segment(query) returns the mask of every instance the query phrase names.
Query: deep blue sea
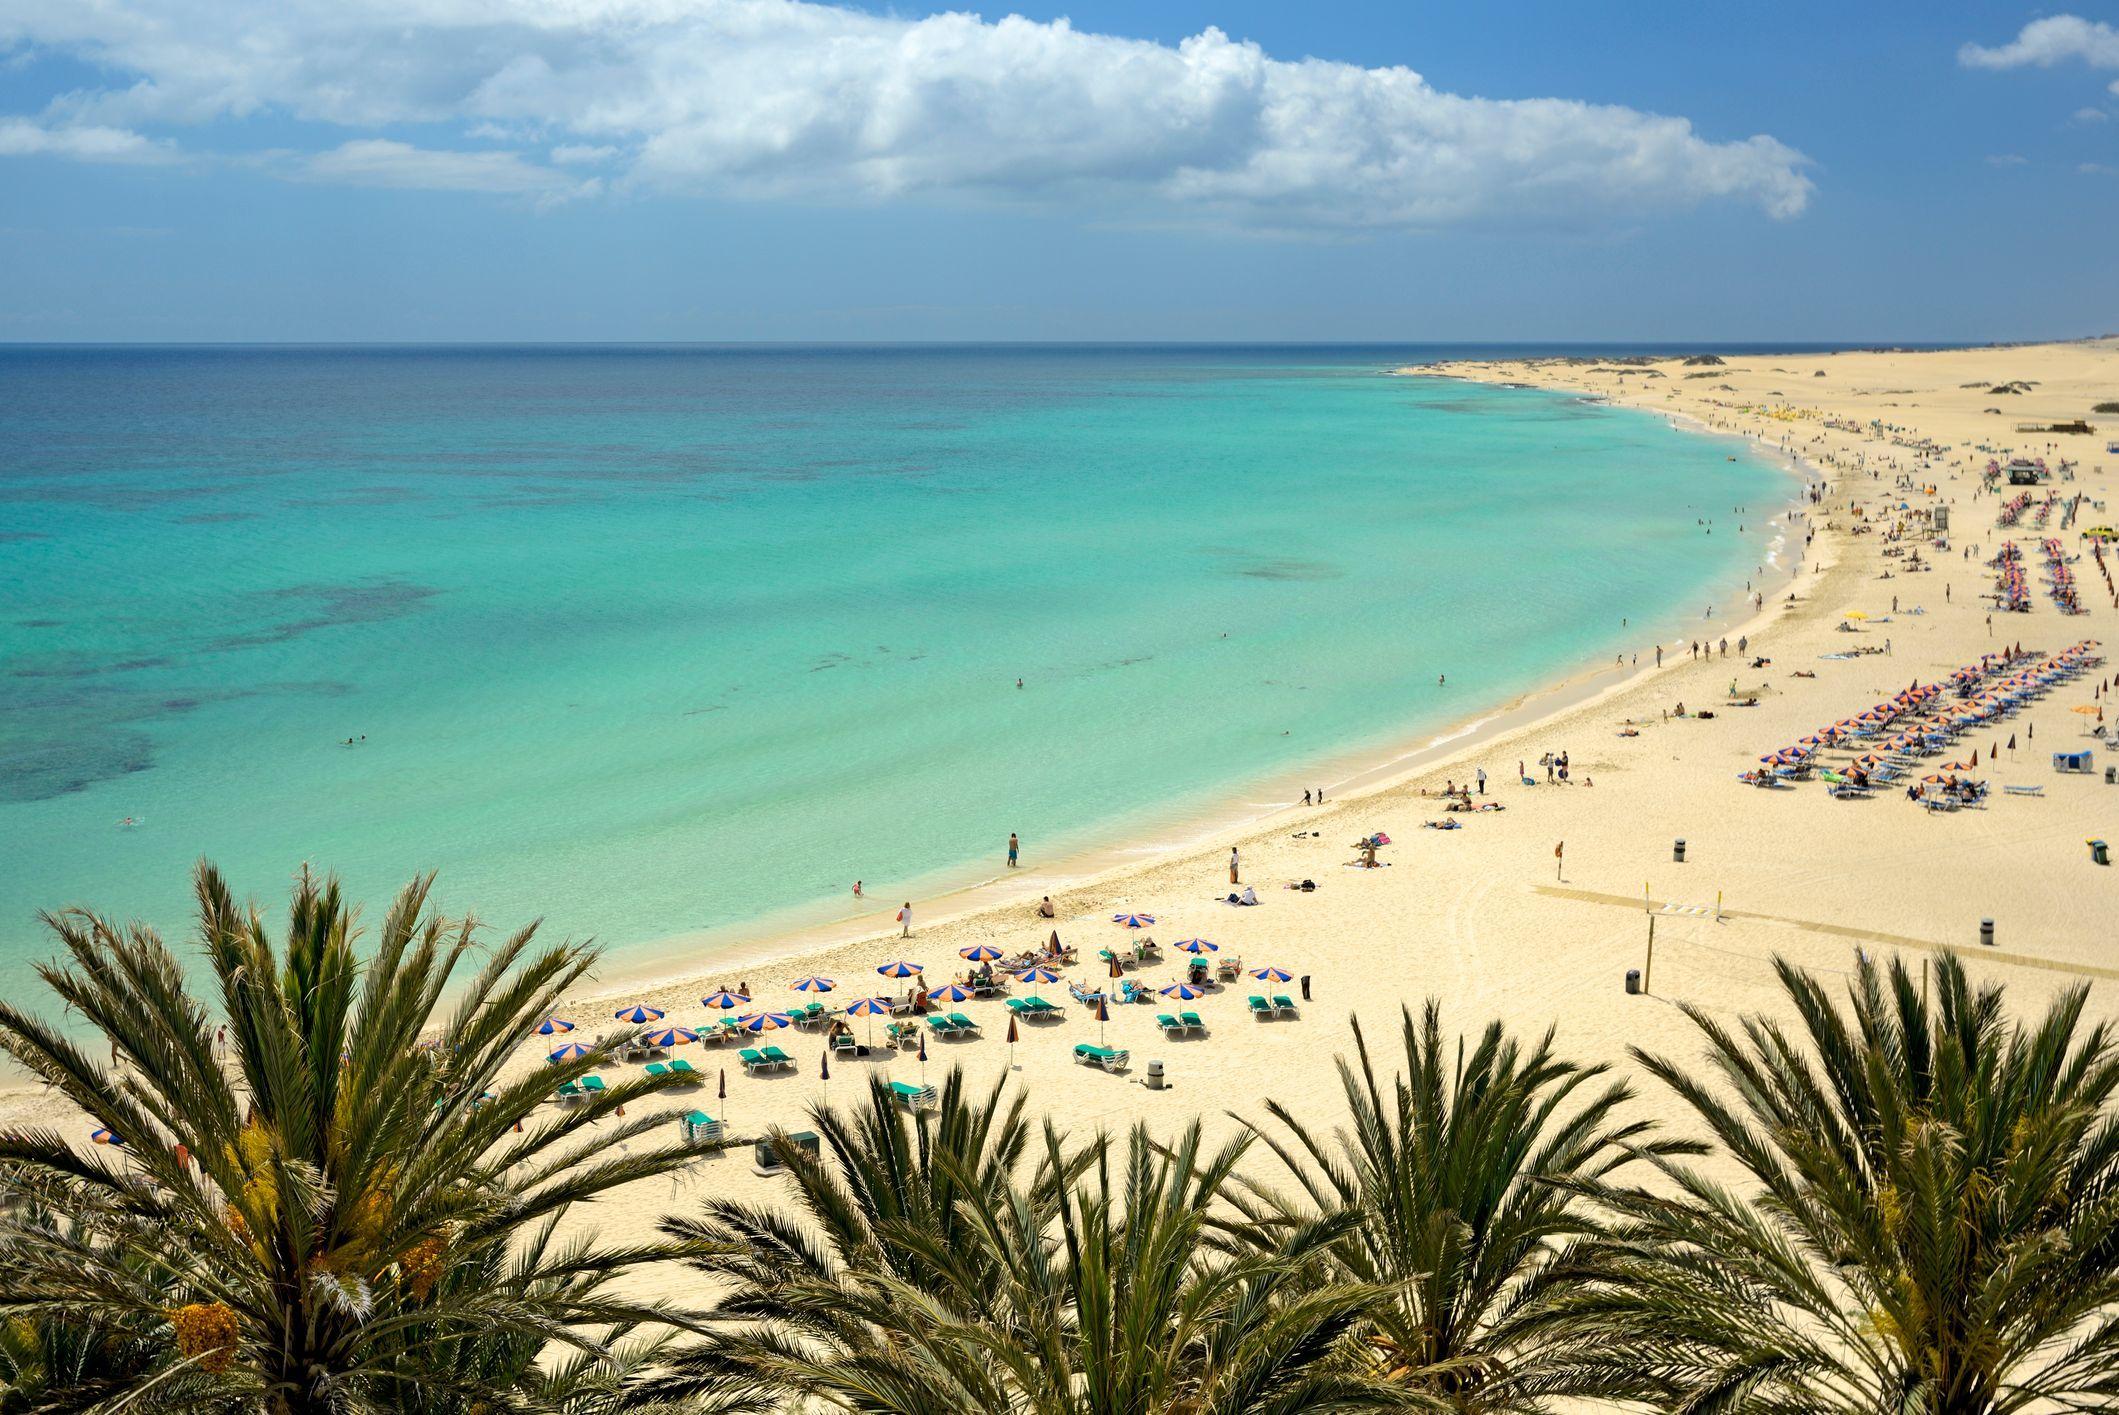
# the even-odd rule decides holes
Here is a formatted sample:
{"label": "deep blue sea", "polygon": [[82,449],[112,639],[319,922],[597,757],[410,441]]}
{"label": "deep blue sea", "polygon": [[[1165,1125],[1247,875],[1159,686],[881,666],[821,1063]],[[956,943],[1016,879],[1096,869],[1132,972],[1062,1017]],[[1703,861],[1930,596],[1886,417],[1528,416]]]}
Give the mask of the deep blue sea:
{"label": "deep blue sea", "polygon": [[1546,393],[1383,377],[1391,366],[1464,352],[1434,347],[0,348],[0,991],[20,988],[25,961],[51,952],[35,911],[77,903],[188,934],[188,868],[205,855],[270,904],[303,860],[339,871],[374,914],[413,871],[439,869],[444,903],[511,926],[534,916],[625,951],[704,930],[703,948],[766,917],[844,914],[857,876],[878,910],[995,866],[1012,829],[1032,862],[1174,819],[1366,744],[1399,743],[1616,651],[1732,592],[1763,558],[1764,514],[1795,489],[1778,464],[1642,414]]}

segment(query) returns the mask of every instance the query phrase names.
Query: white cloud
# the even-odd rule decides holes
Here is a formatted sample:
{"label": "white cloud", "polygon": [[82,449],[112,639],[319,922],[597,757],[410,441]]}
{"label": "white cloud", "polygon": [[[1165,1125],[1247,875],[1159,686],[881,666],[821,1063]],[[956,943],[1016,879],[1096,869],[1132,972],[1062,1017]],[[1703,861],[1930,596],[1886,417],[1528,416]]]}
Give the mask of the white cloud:
{"label": "white cloud", "polygon": [[621,149],[608,145],[564,144],[551,148],[550,157],[554,163],[564,165],[594,165],[611,161],[620,155]]}
{"label": "white cloud", "polygon": [[97,125],[50,126],[23,119],[0,117],[0,156],[49,156],[96,162],[129,163],[154,163],[175,160],[176,154],[172,146],[129,130]]}
{"label": "white cloud", "polygon": [[2086,106],[2076,110],[2072,116],[2072,120],[2077,123],[2090,124],[2102,123],[2108,121],[2109,115],[2103,110],[2093,107]]}
{"label": "white cloud", "polygon": [[[126,81],[68,96],[57,111],[78,122],[191,125],[271,111],[359,132],[371,143],[398,125],[445,125],[464,140],[548,141],[559,164],[610,147],[618,181],[680,190],[844,201],[907,198],[1065,202],[1086,213],[1158,219],[1193,216],[1270,230],[1413,227],[1496,220],[1625,220],[1714,200],[1747,203],[1780,218],[1801,212],[1813,191],[1803,156],[1769,136],[1712,142],[1682,118],[1555,98],[1493,99],[1442,92],[1412,70],[1277,59],[1211,28],[1175,46],[1083,32],[1066,23],[948,13],[912,20],[793,0],[200,0],[107,0],[95,6],[0,0],[0,48],[19,43],[74,56]],[[374,152],[345,166],[440,174],[446,163]],[[458,167],[474,181],[509,181],[495,167]]]}
{"label": "white cloud", "polygon": [[1990,165],[1998,167],[2017,167],[2027,165],[2028,159],[2020,154],[2007,153],[1989,155],[1985,160]]}
{"label": "white cloud", "polygon": [[530,162],[511,151],[466,151],[425,149],[388,139],[360,139],[307,158],[299,172],[308,179],[351,185],[410,189],[451,190],[536,198],[548,202],[591,194],[601,186]]}
{"label": "white cloud", "polygon": [[2084,175],[2096,175],[2100,176],[2119,175],[2119,168],[2109,164],[2097,162],[2082,162],[2077,165],[2077,172]]}
{"label": "white cloud", "polygon": [[2028,66],[2048,67],[2078,58],[2093,68],[2119,68],[2119,30],[2101,21],[2092,22],[2070,14],[2043,18],[2026,23],[2012,42],[1991,48],[1967,42],[1959,51],[1959,62],[1968,68],[2011,69]]}

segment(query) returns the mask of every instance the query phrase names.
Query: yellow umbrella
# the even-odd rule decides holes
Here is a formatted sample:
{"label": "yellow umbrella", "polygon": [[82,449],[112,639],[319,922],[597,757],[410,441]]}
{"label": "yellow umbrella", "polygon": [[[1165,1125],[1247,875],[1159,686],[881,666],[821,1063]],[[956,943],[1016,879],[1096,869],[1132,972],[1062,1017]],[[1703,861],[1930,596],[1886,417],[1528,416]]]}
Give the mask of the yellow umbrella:
{"label": "yellow umbrella", "polygon": [[1849,611],[1843,616],[1847,619],[1852,620],[1865,620],[1869,617],[1865,612],[1857,611]]}
{"label": "yellow umbrella", "polygon": [[2071,711],[2086,715],[2092,715],[2101,712],[2100,708],[2093,704],[2074,706]]}

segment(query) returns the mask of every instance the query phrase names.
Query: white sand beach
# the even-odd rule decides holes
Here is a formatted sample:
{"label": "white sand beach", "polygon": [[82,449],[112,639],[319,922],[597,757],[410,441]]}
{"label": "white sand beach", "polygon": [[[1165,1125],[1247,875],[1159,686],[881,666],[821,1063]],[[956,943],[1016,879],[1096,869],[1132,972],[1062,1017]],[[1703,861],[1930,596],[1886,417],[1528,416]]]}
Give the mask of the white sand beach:
{"label": "white sand beach", "polygon": [[[710,987],[746,984],[758,1007],[806,1001],[788,985],[805,974],[837,980],[826,1005],[905,986],[876,976],[879,964],[910,959],[935,986],[966,970],[959,951],[986,943],[1013,955],[1056,932],[1083,960],[1065,975],[1094,988],[1109,979],[1097,951],[1153,935],[1164,959],[1124,975],[1153,990],[1181,976],[1180,939],[1207,938],[1246,969],[1274,965],[1307,982],[1261,984],[1246,975],[1182,1006],[1204,1019],[1205,1034],[1165,1039],[1155,1019],[1177,1005],[1113,1005],[1103,1024],[1059,982],[1037,990],[1067,1012],[1006,1042],[1010,1014],[994,999],[949,1004],[982,1024],[976,1039],[927,1037],[925,1063],[904,1050],[834,1060],[826,1082],[820,1034],[796,1028],[767,1035],[796,1059],[793,1071],[748,1077],[733,1046],[678,1049],[706,1078],[698,1091],[658,1099],[673,1115],[703,1108],[743,1137],[800,1124],[808,1106],[853,1096],[874,1067],[914,1083],[959,1064],[981,1079],[1012,1066],[1038,1111],[1073,1129],[1251,1116],[1269,1096],[1320,1120],[1339,1112],[1334,1058],[1348,1046],[1350,1015],[1383,1026],[1401,1005],[1441,998],[1446,1026],[1468,1032],[1497,1017],[1524,1031],[1555,1027],[1567,1055],[1623,1063],[1631,1045],[1685,1055],[1698,1045],[1678,1001],[1727,1017],[1780,1005],[1768,962],[1779,954],[1822,972],[1845,971],[1855,953],[1958,949],[2031,1008],[2070,983],[2093,980],[2092,1011],[2119,1016],[2119,959],[2110,948],[2119,872],[2092,864],[2087,840],[2119,837],[2119,787],[2104,784],[2112,754],[2090,736],[2105,663],[1954,744],[1936,766],[1979,752],[1979,764],[1956,773],[1990,786],[1980,806],[1935,813],[1906,798],[1903,780],[1864,799],[1834,799],[1816,779],[1769,790],[1739,780],[1765,753],[2016,643],[2037,660],[2086,640],[2119,641],[2119,610],[2081,530],[2108,523],[2119,419],[2090,409],[2119,396],[2119,340],[2017,347],[1612,363],[1577,360],[1446,365],[1405,373],[1579,390],[1764,443],[1806,463],[1830,489],[1788,532],[1805,561],[1791,586],[1771,575],[1763,607],[1742,612],[1696,660],[1688,641],[1642,642],[1619,680],[1525,723],[1504,704],[1468,705],[1489,727],[1323,807],[1293,804],[1231,836],[1075,879],[1044,871],[1033,852],[1003,889],[916,904],[911,939],[888,922],[899,900],[878,898],[873,931],[792,937],[673,982],[598,989],[567,1008],[585,1036],[614,1027],[614,1008],[641,1000],[688,1028],[722,1017],[699,1003]],[[2027,613],[1993,611],[1999,494],[1978,494],[1988,460],[2040,456],[2057,472],[2033,497],[2086,498],[2074,525],[2017,528],[2031,600]],[[606,1237],[645,1230],[690,1193],[774,1195],[738,1148],[593,1208]],[[2043,583],[2045,536],[2072,558],[2085,613],[2062,614]],[[1492,810],[1445,814],[1441,791],[1484,768]],[[1119,1075],[1073,1063],[1075,1044],[1100,1040],[1131,1053]],[[0,1100],[8,1120],[68,1121],[41,1091]],[[1245,1001],[1255,992],[1296,997],[1299,1015],[1257,1021]],[[1258,907],[1225,905],[1232,844]],[[1627,995],[1625,972],[1644,967],[1651,916],[1656,938],[1648,993]],[[1352,868],[1359,837],[1387,833],[1377,870]],[[2094,751],[2093,773],[2056,774],[2054,753]],[[2017,432],[2017,424],[2083,420],[2096,433]],[[1644,1082],[1641,1112],[1677,1120],[1669,1100]],[[1545,754],[1567,754],[1570,782],[1547,784]],[[1937,546],[1925,514],[1941,507],[1950,529]],[[1118,911],[1154,917],[1137,932],[1110,922]],[[1050,890],[1057,919],[1039,919],[1034,901]],[[1167,1086],[1144,1084],[1151,1059],[1164,1065]],[[1994,947],[1980,946],[1980,919],[1994,920]]]}

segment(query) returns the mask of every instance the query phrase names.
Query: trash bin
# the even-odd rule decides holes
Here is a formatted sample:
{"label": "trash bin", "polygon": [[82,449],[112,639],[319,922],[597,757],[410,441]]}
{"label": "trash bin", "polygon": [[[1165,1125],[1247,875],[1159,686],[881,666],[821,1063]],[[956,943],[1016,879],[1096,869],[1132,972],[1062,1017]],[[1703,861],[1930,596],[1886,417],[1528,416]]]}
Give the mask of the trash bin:
{"label": "trash bin", "polygon": [[1146,1069],[1145,1083],[1148,1088],[1159,1090],[1165,1088],[1165,1076],[1164,1063],[1160,1060],[1152,1059],[1147,1062]]}
{"label": "trash bin", "polygon": [[1989,947],[1994,946],[1994,933],[1995,927],[1993,918],[1981,918],[1979,932],[1979,941],[1981,945]]}
{"label": "trash bin", "polygon": [[1640,993],[1640,969],[1627,969],[1625,975],[1625,992],[1629,995],[1636,995]]}
{"label": "trash bin", "polygon": [[2109,866],[2109,848],[2107,842],[2101,839],[2092,839],[2087,842],[2089,847],[2093,863],[2100,866]]}
{"label": "trash bin", "polygon": [[1673,850],[1673,860],[1677,863],[1684,863],[1686,854],[1686,840],[1682,836],[1675,840]]}
{"label": "trash bin", "polygon": [[2106,785],[2119,784],[2119,767],[2109,766],[2105,768],[2104,779]]}

